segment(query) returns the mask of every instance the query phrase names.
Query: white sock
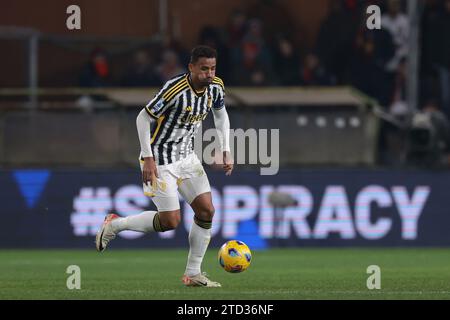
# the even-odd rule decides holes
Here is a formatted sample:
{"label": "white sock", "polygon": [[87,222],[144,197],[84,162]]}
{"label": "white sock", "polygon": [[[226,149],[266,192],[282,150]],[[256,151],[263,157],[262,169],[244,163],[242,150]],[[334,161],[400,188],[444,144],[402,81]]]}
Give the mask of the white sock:
{"label": "white sock", "polygon": [[123,218],[118,218],[113,220],[112,223],[113,230],[117,233],[121,231],[128,230],[143,232],[150,232],[154,231],[153,222],[155,214],[157,214],[157,211],[146,211],[139,214],[135,215],[128,216]]}
{"label": "white sock", "polygon": [[187,265],[185,273],[188,276],[193,276],[199,274],[201,271],[201,265],[203,258],[205,254],[210,241],[211,235],[211,228],[205,229],[199,226],[193,221],[189,236],[189,240],[190,248],[188,258]]}

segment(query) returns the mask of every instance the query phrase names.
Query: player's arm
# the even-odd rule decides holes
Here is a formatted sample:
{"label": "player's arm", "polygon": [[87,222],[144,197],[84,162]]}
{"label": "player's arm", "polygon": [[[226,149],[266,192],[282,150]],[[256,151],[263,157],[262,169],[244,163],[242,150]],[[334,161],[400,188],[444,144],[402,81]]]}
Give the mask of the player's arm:
{"label": "player's arm", "polygon": [[223,154],[223,168],[226,172],[226,175],[231,175],[233,168],[233,163],[230,151],[229,139],[230,123],[227,111],[226,110],[224,102],[224,94],[223,89],[221,89],[212,109],[213,113],[215,126],[218,132],[221,151]]}
{"label": "player's arm", "polygon": [[211,109],[213,110],[214,120],[215,126],[218,132],[221,151],[224,152],[230,152],[229,139],[230,123],[229,118],[227,112],[225,108],[223,108],[219,110]]}
{"label": "player's arm", "polygon": [[151,148],[151,127],[155,125],[156,121],[152,116],[148,114],[148,112],[144,107],[141,111],[137,117],[136,123],[138,134],[141,150],[141,155],[144,159],[144,163],[142,177],[143,183],[146,184],[150,182],[151,184],[156,183],[156,178],[158,175],[156,166]]}
{"label": "player's arm", "polygon": [[174,86],[175,81],[168,81],[163,87],[153,98],[138,115],[136,122],[141,149],[142,156],[144,161],[142,177],[144,185],[149,182],[153,185],[156,183],[156,179],[158,176],[157,170],[151,148],[151,126],[155,124],[158,118],[162,116],[171,105],[171,104],[166,98],[167,94],[171,92],[171,86]]}

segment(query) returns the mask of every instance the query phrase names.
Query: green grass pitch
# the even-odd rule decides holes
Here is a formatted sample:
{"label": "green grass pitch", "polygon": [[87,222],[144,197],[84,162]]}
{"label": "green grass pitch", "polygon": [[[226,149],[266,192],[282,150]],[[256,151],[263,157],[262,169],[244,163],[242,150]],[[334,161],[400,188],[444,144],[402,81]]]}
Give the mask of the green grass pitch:
{"label": "green grass pitch", "polygon": [[[212,279],[222,283],[222,288],[188,288],[183,286],[180,280],[185,267],[187,250],[121,250],[112,248],[101,254],[91,250],[0,250],[0,299],[184,299],[254,299],[275,300],[298,299],[450,299],[450,249],[427,248],[415,249],[273,249],[253,252],[252,264],[248,270],[240,274],[229,274],[222,270],[217,261],[217,249],[209,248],[202,267]],[[381,290],[367,290],[366,279],[371,275],[366,272],[369,265],[378,265],[381,269]],[[66,272],[68,265],[78,265],[81,270],[81,290],[69,290],[66,286],[67,278],[71,275]]]}

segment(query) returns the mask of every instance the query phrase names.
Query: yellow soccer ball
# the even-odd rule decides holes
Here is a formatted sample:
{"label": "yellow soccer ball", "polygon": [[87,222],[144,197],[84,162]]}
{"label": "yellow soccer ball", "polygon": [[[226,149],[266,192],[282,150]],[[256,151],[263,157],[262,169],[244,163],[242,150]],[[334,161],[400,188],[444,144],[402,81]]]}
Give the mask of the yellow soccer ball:
{"label": "yellow soccer ball", "polygon": [[244,271],[250,266],[251,262],[252,256],[251,252],[249,248],[244,242],[237,240],[231,240],[222,245],[219,251],[218,255],[218,259],[219,263],[224,270],[231,273],[239,273]]}

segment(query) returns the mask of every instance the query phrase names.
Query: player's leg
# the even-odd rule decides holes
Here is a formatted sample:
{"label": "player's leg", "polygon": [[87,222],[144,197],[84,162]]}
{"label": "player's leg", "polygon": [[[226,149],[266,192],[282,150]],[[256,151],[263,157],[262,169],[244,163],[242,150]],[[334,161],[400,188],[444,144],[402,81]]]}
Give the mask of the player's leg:
{"label": "player's leg", "polygon": [[[181,219],[180,210],[164,211],[145,211],[140,214],[122,218],[115,214],[108,214],[106,217],[102,227],[97,234],[96,241],[96,246],[98,251],[104,251],[110,241],[114,239],[121,231],[127,230],[147,233],[152,232],[163,232],[175,229],[178,225]],[[178,198],[176,200],[178,203]]]}
{"label": "player's leg", "polygon": [[214,214],[214,208],[211,195],[209,182],[205,173],[203,176],[183,180],[179,188],[180,193],[191,206],[194,212],[194,219],[189,234],[189,243],[190,247],[186,269],[182,281],[189,286],[198,286],[217,287],[222,286],[218,283],[210,280],[201,272],[201,265],[208,246],[210,241],[211,235],[212,222]]}
{"label": "player's leg", "polygon": [[[178,208],[177,210],[163,211],[159,209],[158,211],[145,211],[137,215],[134,215],[122,218],[117,218],[112,221],[112,229],[116,234],[120,232],[125,230],[141,232],[147,233],[152,232],[162,232],[175,229],[178,225],[181,220],[180,210]],[[178,198],[173,199],[178,202]]]}
{"label": "player's leg", "polygon": [[185,273],[188,277],[194,276],[201,273],[201,265],[208,246],[210,241],[211,235],[212,221],[214,213],[214,209],[211,198],[211,193],[209,192],[198,195],[191,204],[191,206],[194,212],[194,219],[189,234],[189,240],[190,248]]}
{"label": "player's leg", "polygon": [[104,251],[110,241],[114,239],[119,232],[127,230],[142,232],[162,232],[174,229],[178,225],[181,220],[176,178],[162,167],[158,168],[159,176],[157,183],[151,187],[144,184],[144,194],[152,197],[158,211],[145,211],[139,214],[126,217],[121,217],[112,213],[107,215],[103,224],[96,237],[96,246],[98,251]]}

